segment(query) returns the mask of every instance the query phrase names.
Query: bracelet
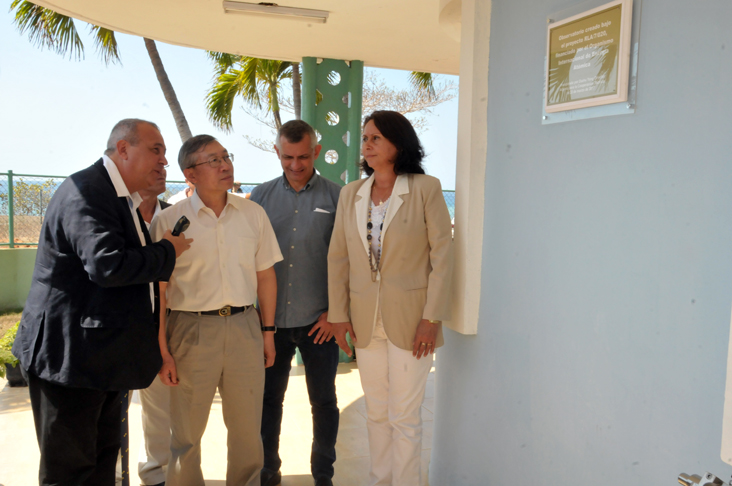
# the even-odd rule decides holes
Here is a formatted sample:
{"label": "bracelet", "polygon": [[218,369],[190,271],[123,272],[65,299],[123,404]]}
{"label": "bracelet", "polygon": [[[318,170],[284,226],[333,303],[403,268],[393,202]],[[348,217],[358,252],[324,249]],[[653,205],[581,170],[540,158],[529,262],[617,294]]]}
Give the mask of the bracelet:
{"label": "bracelet", "polygon": [[441,324],[442,321],[438,320],[429,320],[427,321],[431,324]]}
{"label": "bracelet", "polygon": [[261,329],[262,332],[276,332],[277,329],[276,326],[262,326]]}

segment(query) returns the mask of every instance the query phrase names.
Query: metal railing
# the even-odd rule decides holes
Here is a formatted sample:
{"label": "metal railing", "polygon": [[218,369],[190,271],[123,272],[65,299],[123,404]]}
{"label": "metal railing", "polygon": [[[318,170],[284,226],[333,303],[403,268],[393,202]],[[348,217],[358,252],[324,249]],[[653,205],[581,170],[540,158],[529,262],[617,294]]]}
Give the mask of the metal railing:
{"label": "metal railing", "polygon": [[42,223],[49,201],[65,177],[61,176],[36,175],[30,174],[19,174],[9,171],[5,173],[0,173],[0,176],[6,176],[4,180],[0,179],[0,246],[8,246],[12,248],[17,245],[37,245]]}
{"label": "metal railing", "polygon": [[[28,174],[19,174],[9,170],[5,173],[0,173],[0,247],[37,246],[43,221],[50,199],[63,181],[67,176],[59,176]],[[184,181],[167,181],[166,190],[160,197],[164,202],[187,187]],[[453,190],[444,190],[443,193],[451,218],[454,218],[455,194]],[[259,184],[247,183],[242,183],[241,188],[242,193],[248,193]]]}

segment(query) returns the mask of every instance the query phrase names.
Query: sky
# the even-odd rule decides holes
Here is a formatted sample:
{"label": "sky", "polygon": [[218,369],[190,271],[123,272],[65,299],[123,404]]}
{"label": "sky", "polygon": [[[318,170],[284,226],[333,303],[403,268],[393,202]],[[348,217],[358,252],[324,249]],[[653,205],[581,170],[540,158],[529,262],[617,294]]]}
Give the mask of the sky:
{"label": "sky", "polygon": [[[176,161],[181,142],[172,116],[156,78],[142,38],[118,33],[122,65],[105,65],[97,55],[86,23],[76,22],[86,49],[85,60],[72,61],[48,50],[41,50],[18,32],[8,11],[0,11],[0,139],[4,148],[0,163],[0,172],[65,176],[89,166],[101,156],[111,129],[118,120],[125,118],[140,118],[152,121],[159,125],[167,146],[168,180],[184,180]],[[207,133],[216,137],[235,157],[235,180],[247,183],[260,183],[281,175],[282,171],[275,154],[262,151],[248,144],[241,134],[257,138],[272,138],[270,131],[243,112],[241,102],[236,102],[233,114],[233,132],[226,133],[214,127],[207,119],[204,98],[211,85],[213,68],[204,51],[157,42],[158,50],[193,134]],[[439,178],[444,189],[454,189],[457,128],[457,98],[437,106],[427,118],[428,126],[419,134],[427,155],[424,161],[426,172]],[[408,73],[403,71],[373,69],[390,85],[399,88],[408,87]],[[458,82],[457,76],[441,76],[437,80]]]}

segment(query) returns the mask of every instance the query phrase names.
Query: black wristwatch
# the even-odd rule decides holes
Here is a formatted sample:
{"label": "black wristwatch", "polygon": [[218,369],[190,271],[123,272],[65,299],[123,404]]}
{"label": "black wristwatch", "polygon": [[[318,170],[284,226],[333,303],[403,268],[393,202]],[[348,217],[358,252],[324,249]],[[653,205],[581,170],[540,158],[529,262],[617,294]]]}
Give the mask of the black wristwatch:
{"label": "black wristwatch", "polygon": [[262,332],[276,332],[277,329],[276,326],[262,326],[261,329]]}

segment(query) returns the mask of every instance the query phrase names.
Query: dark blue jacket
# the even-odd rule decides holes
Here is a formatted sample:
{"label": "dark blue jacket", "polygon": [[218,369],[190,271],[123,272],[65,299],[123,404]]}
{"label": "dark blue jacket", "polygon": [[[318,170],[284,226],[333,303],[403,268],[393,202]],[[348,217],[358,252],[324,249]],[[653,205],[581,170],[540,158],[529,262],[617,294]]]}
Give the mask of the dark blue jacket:
{"label": "dark blue jacket", "polygon": [[145,388],[153,381],[162,364],[158,344],[158,321],[151,307],[149,283],[168,279],[175,265],[174,246],[166,240],[152,244],[144,223],[140,218],[147,245],[142,247],[126,198],[118,196],[101,159],[90,167],[68,177],[60,186],[50,201],[41,232],[32,282],[13,350],[24,369],[48,381],[62,385],[103,390],[121,390]]}

